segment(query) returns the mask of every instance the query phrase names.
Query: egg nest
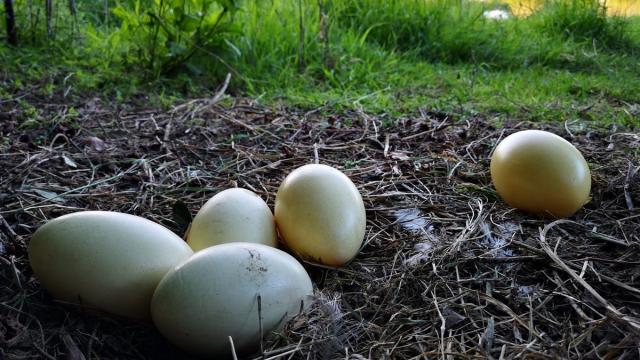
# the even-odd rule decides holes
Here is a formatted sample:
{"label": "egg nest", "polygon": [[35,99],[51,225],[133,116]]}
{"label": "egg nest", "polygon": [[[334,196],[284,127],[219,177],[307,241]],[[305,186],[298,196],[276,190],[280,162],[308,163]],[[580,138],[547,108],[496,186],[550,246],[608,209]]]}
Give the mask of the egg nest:
{"label": "egg nest", "polygon": [[[289,108],[265,108],[243,98],[223,107],[199,99],[167,110],[109,105],[93,99],[74,104],[38,102],[39,118],[31,123],[13,100],[0,103],[0,278],[0,358],[137,359],[183,359],[189,357],[165,341],[150,324],[133,322],[53,300],[33,276],[27,260],[26,245],[34,231],[48,219],[79,210],[110,210],[144,216],[182,235],[194,213],[218,191],[238,185],[258,193],[272,208],[277,187],[288,173],[300,165],[317,162],[337,167],[350,177],[363,196],[367,218],[365,245],[353,262],[337,270],[305,265],[316,287],[316,300],[310,311],[291,320],[278,335],[266,338],[256,358],[339,359],[470,358],[597,358],[637,357],[640,329],[640,140],[637,130],[597,126],[587,122],[549,123],[499,122],[480,115],[461,121],[459,116],[427,111],[398,117],[350,112],[326,115],[327,108],[309,111]],[[583,153],[592,170],[592,201],[566,222],[514,211],[501,201],[490,184],[489,157],[498,142],[511,133],[526,129],[546,129],[568,139]]]}

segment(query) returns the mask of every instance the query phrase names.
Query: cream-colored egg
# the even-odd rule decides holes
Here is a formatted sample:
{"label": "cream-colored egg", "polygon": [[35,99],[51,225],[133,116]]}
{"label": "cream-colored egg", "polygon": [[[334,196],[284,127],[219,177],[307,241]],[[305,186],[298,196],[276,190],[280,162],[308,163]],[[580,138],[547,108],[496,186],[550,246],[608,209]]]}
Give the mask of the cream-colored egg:
{"label": "cream-colored egg", "polygon": [[196,215],[192,223],[187,237],[187,241],[191,248],[196,251],[215,245],[234,242],[245,242],[258,243],[277,247],[277,234],[273,215],[267,204],[256,194],[248,190],[240,188],[232,188],[220,192],[207,201]]}
{"label": "cream-colored egg", "polygon": [[191,256],[193,252],[183,240],[166,228],[152,221],[132,215],[122,213],[101,211],[83,211],[62,216],[46,223],[35,232],[28,246],[29,261],[36,277],[55,298],[68,302],[81,304],[118,315],[136,319],[148,319],[151,298],[158,283],[168,271]]}
{"label": "cream-colored egg", "polygon": [[153,321],[161,333],[174,344],[189,352],[213,358],[227,357],[231,354],[229,336],[233,339],[236,352],[243,354],[256,350],[261,340],[259,313],[264,336],[276,329],[291,317],[296,315],[310,303],[312,294],[312,284],[304,268],[293,257],[282,251],[265,245],[252,243],[229,243],[211,247],[198,252],[194,256],[171,271],[162,279],[153,296],[151,307]]}
{"label": "cream-colored egg", "polygon": [[588,165],[582,155],[571,143],[556,135],[545,131],[533,130],[528,130],[515,133],[507,137],[498,144],[492,156],[490,168],[492,181],[498,193],[510,206],[533,213],[550,214],[556,217],[567,217],[572,215],[588,201],[591,185],[590,171]]}
{"label": "cream-colored egg", "polygon": [[283,242],[298,255],[307,260],[330,266],[341,266],[356,256],[364,240],[366,220],[365,209],[362,197],[353,183],[347,176],[335,168],[326,165],[310,164],[296,169],[287,176],[279,188],[275,200],[275,220]]}

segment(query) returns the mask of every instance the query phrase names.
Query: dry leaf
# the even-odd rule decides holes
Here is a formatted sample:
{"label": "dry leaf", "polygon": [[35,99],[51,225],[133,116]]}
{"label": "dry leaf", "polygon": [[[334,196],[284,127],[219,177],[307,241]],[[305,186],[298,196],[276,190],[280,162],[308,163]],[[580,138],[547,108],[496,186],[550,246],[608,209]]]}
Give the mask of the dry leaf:
{"label": "dry leaf", "polygon": [[65,164],[73,168],[77,168],[77,165],[72,159],[65,155],[62,155],[63,161],[64,159]]}

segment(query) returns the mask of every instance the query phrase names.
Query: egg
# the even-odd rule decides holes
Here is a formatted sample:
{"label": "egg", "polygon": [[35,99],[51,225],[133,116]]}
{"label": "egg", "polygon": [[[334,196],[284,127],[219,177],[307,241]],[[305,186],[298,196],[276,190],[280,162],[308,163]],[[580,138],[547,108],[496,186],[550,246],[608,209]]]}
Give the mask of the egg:
{"label": "egg", "polygon": [[215,245],[233,242],[245,242],[258,243],[277,247],[277,234],[273,215],[267,204],[256,194],[248,190],[240,188],[232,188],[220,192],[207,201],[193,219],[187,238],[188,245],[196,251]]}
{"label": "egg", "polygon": [[273,247],[254,243],[228,243],[211,247],[198,252],[194,256],[171,271],[162,279],[153,296],[151,307],[152,319],[161,334],[177,346],[191,353],[212,358],[228,357],[231,353],[229,337],[232,337],[236,352],[244,354],[257,350],[261,339],[260,324],[262,324],[262,334],[266,335],[278,328],[309,305],[313,292],[311,280],[303,267],[290,255]]}
{"label": "egg", "polygon": [[359,251],[364,240],[366,219],[364,203],[361,196],[353,182],[344,174],[335,168],[326,165],[310,164],[295,169],[283,181],[276,193],[274,217],[283,242],[295,253],[306,260],[333,267],[341,266],[353,259]]}
{"label": "egg", "polygon": [[559,136],[548,132],[536,130],[527,130],[515,133],[507,137],[498,144],[491,158],[490,170],[493,183],[499,195],[512,207],[534,213],[548,214],[560,218],[571,216],[588,201],[591,185],[590,171],[587,163],[581,153],[570,143]]}
{"label": "egg", "polygon": [[150,315],[149,309],[151,298],[156,287],[164,275],[178,264],[191,256],[193,252],[182,239],[163,226],[143,218],[123,213],[100,211],[83,211],[62,216],[48,222],[39,228],[32,237],[28,245],[29,262],[37,279],[54,297],[62,301],[80,304],[114,314],[135,319],[149,319]]}

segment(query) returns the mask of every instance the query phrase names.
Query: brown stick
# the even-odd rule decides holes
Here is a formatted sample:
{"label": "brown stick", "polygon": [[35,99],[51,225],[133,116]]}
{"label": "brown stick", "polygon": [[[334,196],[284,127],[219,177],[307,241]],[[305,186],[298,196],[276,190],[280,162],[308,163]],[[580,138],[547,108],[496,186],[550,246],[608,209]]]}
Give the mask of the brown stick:
{"label": "brown stick", "polygon": [[640,321],[629,316],[625,315],[611,304],[603,297],[588,283],[560,259],[558,255],[550,247],[546,240],[546,235],[548,231],[557,225],[571,222],[566,220],[557,220],[545,226],[540,232],[540,244],[543,250],[553,262],[581,285],[608,311],[613,318],[626,324],[637,334],[640,334]]}

